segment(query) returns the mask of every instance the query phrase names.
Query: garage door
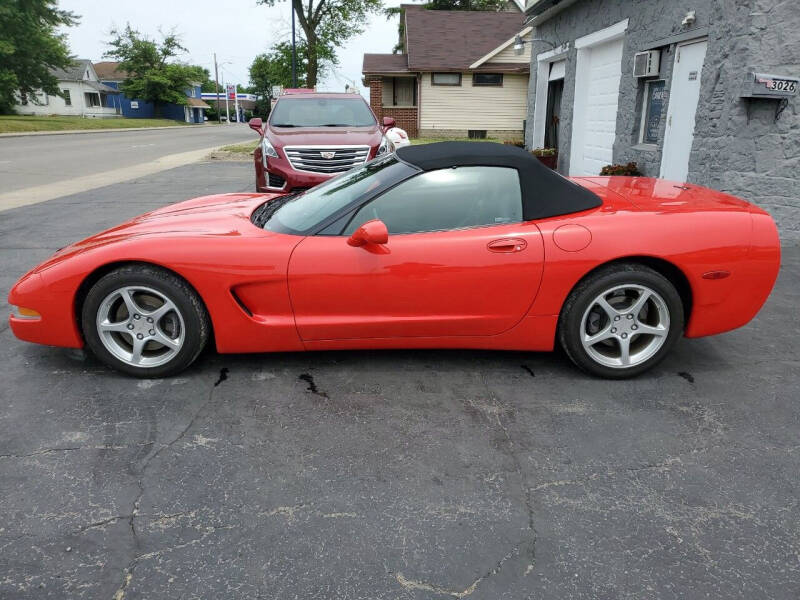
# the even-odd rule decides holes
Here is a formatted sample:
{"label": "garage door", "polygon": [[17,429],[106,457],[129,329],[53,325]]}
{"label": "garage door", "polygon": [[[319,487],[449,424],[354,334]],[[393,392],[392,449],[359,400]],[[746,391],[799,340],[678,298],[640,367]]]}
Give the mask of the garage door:
{"label": "garage door", "polygon": [[597,175],[603,166],[612,163],[613,144],[615,139],[619,89],[623,48],[623,39],[617,39],[587,48],[579,53],[576,80],[576,95],[573,120],[573,145],[570,161],[570,173],[574,175]]}

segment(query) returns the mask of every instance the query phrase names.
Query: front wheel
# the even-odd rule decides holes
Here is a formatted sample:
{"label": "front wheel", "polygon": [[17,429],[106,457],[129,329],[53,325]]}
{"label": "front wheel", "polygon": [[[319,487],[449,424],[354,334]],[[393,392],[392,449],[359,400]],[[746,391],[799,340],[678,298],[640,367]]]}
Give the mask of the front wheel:
{"label": "front wheel", "polygon": [[102,277],[89,291],[84,301],[82,313],[82,328],[87,345],[98,358],[107,364],[130,375],[146,378],[161,377],[176,374],[190,365],[203,349],[209,337],[210,323],[207,312],[199,296],[181,279],[168,271],[145,265],[133,265],[117,269]]}
{"label": "front wheel", "polygon": [[565,303],[559,321],[559,335],[560,343],[571,360],[584,371],[606,378],[620,379],[635,376],[653,367],[666,356],[683,332],[684,318],[682,301],[674,285],[662,275],[646,266],[635,264],[612,265],[593,274],[576,286]]}

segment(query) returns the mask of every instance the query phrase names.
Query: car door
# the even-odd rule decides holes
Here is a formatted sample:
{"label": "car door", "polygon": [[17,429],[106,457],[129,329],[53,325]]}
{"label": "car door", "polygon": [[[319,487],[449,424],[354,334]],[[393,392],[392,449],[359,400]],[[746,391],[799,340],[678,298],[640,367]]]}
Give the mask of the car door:
{"label": "car door", "polygon": [[[355,210],[348,224],[336,235],[308,236],[296,247],[290,259],[288,277],[290,295],[299,334],[305,340],[414,337],[491,336],[513,327],[526,313],[536,295],[543,270],[543,245],[538,227],[530,222],[523,222],[518,173],[513,169],[501,167],[462,167],[421,173],[403,182]],[[380,218],[389,230],[388,244],[348,245],[349,235],[366,221]]]}

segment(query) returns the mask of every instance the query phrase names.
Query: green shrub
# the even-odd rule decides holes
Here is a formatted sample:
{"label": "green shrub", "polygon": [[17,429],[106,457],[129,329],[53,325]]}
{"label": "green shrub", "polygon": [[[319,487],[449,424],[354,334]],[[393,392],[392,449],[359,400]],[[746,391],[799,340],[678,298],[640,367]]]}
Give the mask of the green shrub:
{"label": "green shrub", "polygon": [[531,151],[534,156],[541,157],[549,157],[558,155],[558,150],[555,148],[537,148]]}

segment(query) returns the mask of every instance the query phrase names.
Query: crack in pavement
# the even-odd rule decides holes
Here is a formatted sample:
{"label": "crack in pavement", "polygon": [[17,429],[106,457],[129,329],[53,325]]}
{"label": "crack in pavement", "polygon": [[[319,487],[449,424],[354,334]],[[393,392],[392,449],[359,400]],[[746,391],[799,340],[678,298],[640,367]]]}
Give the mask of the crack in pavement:
{"label": "crack in pavement", "polygon": [[489,406],[479,406],[469,400],[465,401],[475,410],[482,413],[488,422],[492,423],[489,413],[493,416],[505,439],[505,443],[499,445],[502,452],[511,459],[523,494],[524,504],[527,514],[528,528],[532,536],[530,540],[520,542],[496,563],[494,567],[474,581],[465,590],[453,590],[425,582],[408,579],[401,572],[396,573],[395,577],[399,584],[407,589],[426,591],[455,598],[464,598],[472,594],[482,582],[497,574],[509,558],[520,554],[524,547],[529,563],[525,575],[532,570],[536,557],[535,553],[536,533],[531,489],[525,482],[521,461],[516,451],[514,441],[502,417],[508,412],[507,408],[498,402],[483,373],[478,373],[481,381],[493,404]]}
{"label": "crack in pavement", "polygon": [[16,454],[12,453],[6,454],[0,454],[0,459],[9,458],[25,458],[59,452],[66,452],[82,450],[118,450],[136,448],[152,445],[155,442],[147,442],[138,444],[116,445],[110,444],[90,445],[56,448],[45,448],[26,454]]}
{"label": "crack in pavement", "polygon": [[210,527],[198,538],[182,544],[171,546],[150,552],[141,554],[134,557],[123,570],[124,576],[120,585],[112,597],[112,600],[123,600],[128,587],[133,579],[134,573],[139,564],[144,560],[160,556],[163,554],[191,546],[203,542],[206,538],[220,530],[226,530],[235,529],[236,526],[225,525],[227,526]]}
{"label": "crack in pavement", "polygon": [[226,369],[222,369],[220,373],[220,377],[210,389],[206,400],[197,410],[182,431],[171,441],[166,444],[162,444],[158,449],[146,458],[139,471],[140,475],[137,481],[139,491],[133,503],[129,521],[130,530],[135,544],[138,548],[139,543],[134,522],[139,510],[139,504],[144,493],[144,486],[143,482],[146,472],[152,461],[160,455],[165,450],[171,447],[182,439],[193,426],[200,415],[212,402],[215,390],[218,385],[227,378]]}
{"label": "crack in pavement", "polygon": [[520,545],[513,549],[498,561],[494,567],[472,582],[468,587],[463,590],[454,590],[426,582],[408,579],[401,572],[395,573],[395,578],[400,585],[406,589],[415,590],[426,591],[441,595],[446,595],[455,598],[464,598],[474,593],[482,582],[492,576],[498,573],[506,561],[513,556],[519,554]]}
{"label": "crack in pavement", "polygon": [[[149,466],[156,457],[182,439],[192,427],[201,414],[212,402],[215,390],[221,382],[227,379],[227,369],[222,369],[218,380],[213,384],[208,393],[208,397],[192,416],[188,423],[172,441],[162,445],[145,459],[139,471],[140,475],[137,481],[139,491],[133,502],[131,513],[127,516],[132,537],[136,548],[141,545],[135,527],[135,521],[139,514],[139,506],[145,490],[143,481]],[[211,527],[206,533],[198,539],[184,544],[139,555],[133,558],[123,570],[123,579],[119,587],[113,596],[111,600],[123,600],[127,589],[132,581],[134,572],[141,560],[159,555],[165,552],[185,547],[203,540],[211,533],[221,529],[232,529],[234,526]]]}

